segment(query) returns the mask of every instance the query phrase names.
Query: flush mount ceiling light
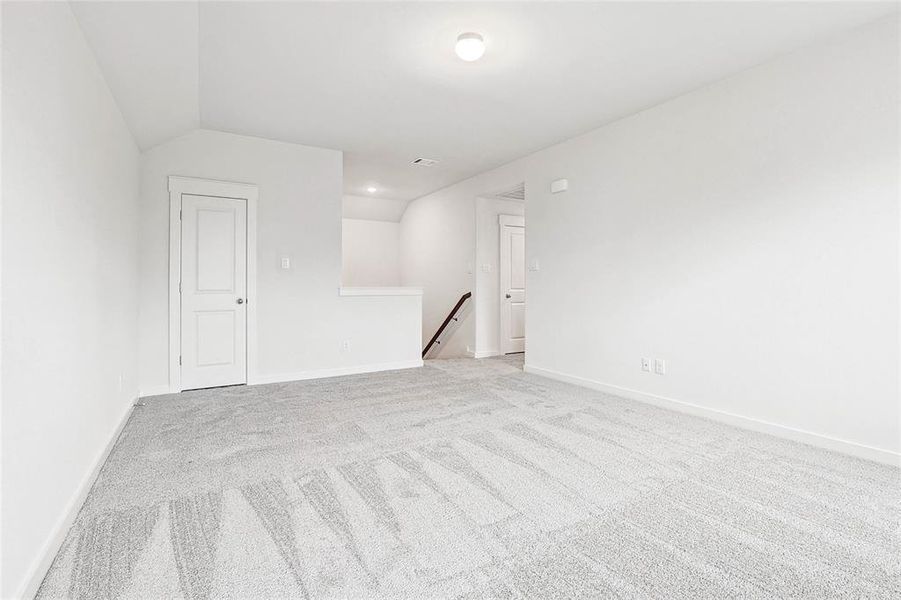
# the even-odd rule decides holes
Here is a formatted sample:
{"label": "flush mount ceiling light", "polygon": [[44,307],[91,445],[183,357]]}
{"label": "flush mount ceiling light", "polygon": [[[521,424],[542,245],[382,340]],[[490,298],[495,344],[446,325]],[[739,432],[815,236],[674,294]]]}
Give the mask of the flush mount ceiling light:
{"label": "flush mount ceiling light", "polygon": [[455,51],[458,57],[463,60],[468,62],[472,62],[481,58],[485,51],[485,44],[482,35],[472,32],[459,34],[455,47]]}
{"label": "flush mount ceiling light", "polygon": [[370,186],[366,188],[366,191],[371,194],[376,192],[377,190],[377,188],[373,186]]}

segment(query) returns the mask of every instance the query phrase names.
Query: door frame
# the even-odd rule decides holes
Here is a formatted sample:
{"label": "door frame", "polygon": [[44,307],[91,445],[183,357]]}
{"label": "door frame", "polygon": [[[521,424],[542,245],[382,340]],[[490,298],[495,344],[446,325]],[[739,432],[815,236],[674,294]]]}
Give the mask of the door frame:
{"label": "door frame", "polygon": [[247,214],[247,251],[246,358],[246,380],[248,384],[254,383],[257,377],[257,320],[256,316],[257,252],[257,215],[258,187],[252,184],[229,182],[171,175],[168,179],[169,205],[169,278],[168,285],[169,307],[168,355],[169,375],[169,393],[182,392],[180,363],[181,347],[181,295],[180,291],[181,271],[181,215],[183,194],[246,200]]}
{"label": "door frame", "polygon": [[504,312],[504,262],[503,258],[504,252],[502,248],[503,242],[504,226],[511,226],[522,227],[525,234],[525,216],[517,215],[500,214],[498,217],[498,290],[499,354],[502,356],[506,354],[505,339],[509,339],[509,336],[505,336],[506,331],[509,326],[509,320],[505,325]]}

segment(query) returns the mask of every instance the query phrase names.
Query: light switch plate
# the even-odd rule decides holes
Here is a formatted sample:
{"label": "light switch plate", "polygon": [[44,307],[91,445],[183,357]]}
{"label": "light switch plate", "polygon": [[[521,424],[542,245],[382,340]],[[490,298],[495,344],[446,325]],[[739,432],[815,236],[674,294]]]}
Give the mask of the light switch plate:
{"label": "light switch plate", "polygon": [[662,359],[655,359],[655,373],[659,375],[664,375],[666,372],[666,361]]}
{"label": "light switch plate", "polygon": [[281,257],[280,263],[281,269],[290,269],[290,258],[286,256],[285,257]]}

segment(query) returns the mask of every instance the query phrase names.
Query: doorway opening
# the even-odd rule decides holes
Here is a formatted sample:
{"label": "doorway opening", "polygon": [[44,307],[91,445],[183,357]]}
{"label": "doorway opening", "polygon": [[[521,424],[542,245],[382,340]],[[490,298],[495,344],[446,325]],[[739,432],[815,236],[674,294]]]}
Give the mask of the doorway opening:
{"label": "doorway opening", "polygon": [[509,356],[513,362],[522,362],[526,344],[526,297],[525,184],[521,182],[476,197],[476,268],[474,272],[476,296],[476,328],[474,356],[478,358],[493,356]]}

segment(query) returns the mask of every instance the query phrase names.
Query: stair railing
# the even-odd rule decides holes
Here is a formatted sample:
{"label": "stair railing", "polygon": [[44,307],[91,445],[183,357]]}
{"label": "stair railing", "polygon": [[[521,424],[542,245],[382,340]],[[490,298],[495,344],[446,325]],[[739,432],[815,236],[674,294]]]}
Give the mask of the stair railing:
{"label": "stair railing", "polygon": [[439,338],[450,323],[458,320],[456,315],[465,302],[472,296],[471,292],[466,292],[461,296],[434,335],[422,351],[422,356],[424,359],[426,355],[435,344],[441,345]]}

